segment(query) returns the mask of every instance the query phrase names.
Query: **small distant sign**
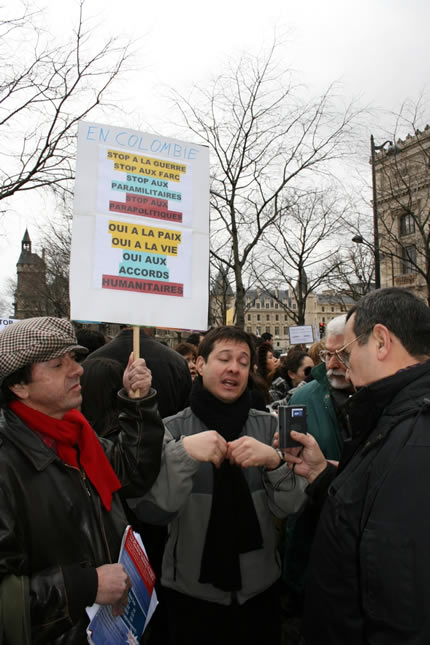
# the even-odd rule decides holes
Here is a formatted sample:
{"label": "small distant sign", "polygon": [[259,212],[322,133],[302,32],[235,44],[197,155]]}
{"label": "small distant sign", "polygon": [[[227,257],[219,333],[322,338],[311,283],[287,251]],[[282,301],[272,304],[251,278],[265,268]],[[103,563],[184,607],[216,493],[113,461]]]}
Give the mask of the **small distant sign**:
{"label": "small distant sign", "polygon": [[312,344],[314,341],[313,330],[312,325],[304,325],[302,326],[292,326],[288,328],[289,334],[289,341],[291,345],[300,344],[304,343],[307,344]]}
{"label": "small distant sign", "polygon": [[0,318],[0,331],[1,331],[11,324],[17,322],[17,319],[5,318]]}

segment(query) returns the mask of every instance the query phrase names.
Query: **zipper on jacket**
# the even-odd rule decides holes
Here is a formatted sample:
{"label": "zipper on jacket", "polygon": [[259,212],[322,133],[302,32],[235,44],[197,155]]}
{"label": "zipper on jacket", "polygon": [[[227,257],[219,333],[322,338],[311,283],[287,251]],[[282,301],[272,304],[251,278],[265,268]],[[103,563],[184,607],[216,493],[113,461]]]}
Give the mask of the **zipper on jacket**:
{"label": "zipper on jacket", "polygon": [[177,549],[179,537],[179,522],[177,525],[177,533],[173,551],[174,568],[173,571],[173,580],[176,581],[177,571]]}
{"label": "zipper on jacket", "polygon": [[[106,534],[102,516],[101,503],[100,498],[95,499],[91,492],[86,475],[85,471],[81,468],[77,468],[68,464],[63,464],[68,468],[70,468],[79,473],[82,485],[88,496],[88,498],[93,499],[92,509],[95,514],[95,518],[100,530],[101,535],[106,551],[108,562],[112,564],[112,559],[110,550]],[[79,464],[79,458],[78,461]]]}
{"label": "zipper on jacket", "polygon": [[88,496],[91,497],[91,491],[88,484],[87,479],[85,472],[81,469],[79,469],[79,471],[84,488],[86,491]]}
{"label": "zipper on jacket", "polygon": [[82,483],[84,488],[87,493],[88,497],[92,497],[91,491],[87,480],[86,474],[84,470],[81,466],[80,459],[80,453],[78,445],[77,444],[74,446],[76,450],[77,456],[78,467]]}
{"label": "zipper on jacket", "polygon": [[87,478],[85,473],[82,469],[63,462],[64,466],[73,470],[78,473],[79,473],[79,477],[83,488],[87,494],[87,495],[91,499],[92,495],[90,488],[88,484]]}
{"label": "zipper on jacket", "polygon": [[[101,505],[101,501],[98,495],[94,504],[95,508],[94,509],[96,513],[96,517],[105,546],[107,557],[110,563],[112,562],[111,554],[105,530],[102,513]],[[77,459],[79,466],[79,471],[81,475],[81,479],[84,487],[87,492],[89,498],[93,497],[89,486],[87,477],[85,471],[81,468],[79,447],[76,444],[77,455]]]}
{"label": "zipper on jacket", "polygon": [[108,540],[106,534],[102,513],[101,502],[100,498],[98,496],[96,507],[97,505],[97,519],[100,529],[101,534],[103,539],[109,563],[113,562],[109,545]]}

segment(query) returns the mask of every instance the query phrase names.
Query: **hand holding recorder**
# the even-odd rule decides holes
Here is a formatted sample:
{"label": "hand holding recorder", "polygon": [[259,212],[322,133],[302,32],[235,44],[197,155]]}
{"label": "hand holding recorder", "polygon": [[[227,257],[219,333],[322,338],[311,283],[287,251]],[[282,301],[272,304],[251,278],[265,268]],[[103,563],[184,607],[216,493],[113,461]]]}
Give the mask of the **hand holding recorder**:
{"label": "hand holding recorder", "polygon": [[279,448],[284,452],[284,457],[290,468],[293,468],[296,474],[303,476],[310,484],[327,466],[327,461],[321,451],[317,442],[313,436],[306,433],[306,406],[281,406],[278,408],[279,414]]}

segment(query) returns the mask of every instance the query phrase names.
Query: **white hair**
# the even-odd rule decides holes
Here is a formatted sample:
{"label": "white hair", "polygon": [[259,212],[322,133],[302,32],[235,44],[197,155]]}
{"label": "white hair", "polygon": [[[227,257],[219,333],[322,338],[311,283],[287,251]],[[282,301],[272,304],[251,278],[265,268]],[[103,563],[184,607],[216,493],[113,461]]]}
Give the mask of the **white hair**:
{"label": "white hair", "polygon": [[327,323],[326,330],[326,336],[333,335],[343,335],[345,327],[347,314],[343,314],[336,317],[331,320]]}

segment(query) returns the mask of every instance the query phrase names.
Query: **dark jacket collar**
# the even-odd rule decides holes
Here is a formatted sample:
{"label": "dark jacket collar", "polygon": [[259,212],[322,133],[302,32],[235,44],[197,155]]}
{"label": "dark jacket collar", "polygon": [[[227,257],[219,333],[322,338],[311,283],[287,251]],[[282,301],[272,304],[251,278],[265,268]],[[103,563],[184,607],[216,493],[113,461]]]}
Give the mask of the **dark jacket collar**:
{"label": "dark jacket collar", "polygon": [[4,437],[18,448],[32,464],[37,471],[41,471],[58,458],[54,451],[47,447],[40,437],[25,425],[14,412],[7,408],[1,410],[0,423],[0,437]]}
{"label": "dark jacket collar", "polygon": [[[352,433],[356,438],[360,435],[364,439],[375,427],[381,417],[385,414],[395,421],[401,416],[418,412],[421,405],[430,403],[430,360],[398,371],[394,374],[362,388],[347,401],[347,410]],[[383,431],[387,432],[392,424],[387,423]]]}

